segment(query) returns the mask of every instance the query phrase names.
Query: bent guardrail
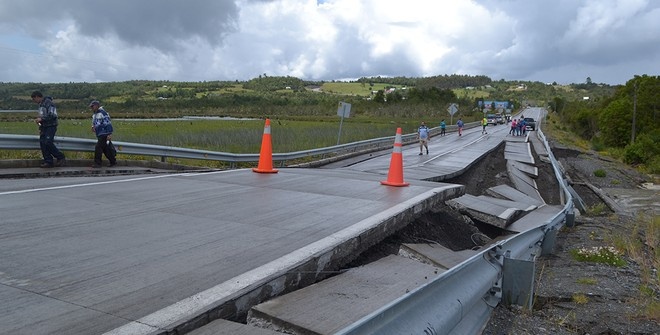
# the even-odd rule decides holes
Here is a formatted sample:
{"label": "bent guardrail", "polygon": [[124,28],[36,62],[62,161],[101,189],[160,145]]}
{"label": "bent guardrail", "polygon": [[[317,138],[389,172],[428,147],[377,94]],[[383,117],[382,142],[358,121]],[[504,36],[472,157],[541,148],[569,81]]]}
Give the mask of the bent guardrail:
{"label": "bent guardrail", "polygon": [[[560,184],[565,205],[562,210],[544,224],[513,236],[492,246],[445,272],[429,283],[394,301],[338,332],[342,335],[379,334],[478,334],[486,323],[493,308],[503,300],[503,292],[505,265],[507,260],[533,262],[538,255],[549,248],[545,243],[555,243],[552,237],[562,225],[573,219],[573,198],[567,187],[567,182],[563,177],[558,164],[543,133],[537,130],[547,150],[557,180]],[[532,297],[527,297],[530,307]]]}

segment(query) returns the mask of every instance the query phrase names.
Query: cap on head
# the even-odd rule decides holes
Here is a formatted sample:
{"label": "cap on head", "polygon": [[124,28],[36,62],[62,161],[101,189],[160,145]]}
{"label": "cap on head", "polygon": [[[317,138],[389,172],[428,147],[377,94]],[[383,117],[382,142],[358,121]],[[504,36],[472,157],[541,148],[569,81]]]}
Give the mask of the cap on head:
{"label": "cap on head", "polygon": [[95,105],[98,106],[100,105],[100,102],[97,100],[93,100],[95,101],[90,102],[89,107],[91,107]]}

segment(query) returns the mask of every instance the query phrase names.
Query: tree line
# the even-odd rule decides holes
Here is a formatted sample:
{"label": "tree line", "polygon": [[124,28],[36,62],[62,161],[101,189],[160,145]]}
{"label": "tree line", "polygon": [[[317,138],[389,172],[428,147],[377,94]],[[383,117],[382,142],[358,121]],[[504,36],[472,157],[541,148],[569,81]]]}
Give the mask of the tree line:
{"label": "tree line", "polygon": [[[628,80],[625,85],[618,86],[613,94],[597,99],[589,99],[569,100],[556,95],[550,102],[550,107],[560,117],[561,123],[582,138],[591,142],[593,149],[600,150],[608,148],[615,152],[619,151],[625,162],[634,165],[643,165],[650,173],[660,173],[660,167],[660,137],[659,112],[660,104],[660,76],[640,75]],[[598,85],[591,83],[585,83],[583,87],[593,87]]]}

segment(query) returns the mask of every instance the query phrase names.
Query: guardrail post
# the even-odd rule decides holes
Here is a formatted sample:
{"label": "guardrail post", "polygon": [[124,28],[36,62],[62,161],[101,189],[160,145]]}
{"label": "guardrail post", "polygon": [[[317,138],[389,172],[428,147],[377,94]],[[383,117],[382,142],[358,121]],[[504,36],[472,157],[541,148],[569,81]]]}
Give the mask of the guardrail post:
{"label": "guardrail post", "polygon": [[580,212],[581,213],[586,213],[587,209],[587,205],[586,204],[576,191],[574,190],[572,186],[568,185],[566,187],[570,193],[573,199],[573,204]]}
{"label": "guardrail post", "polygon": [[553,227],[545,232],[545,233],[541,246],[541,255],[544,256],[553,254],[558,232],[558,230]]}
{"label": "guardrail post", "polygon": [[572,213],[566,213],[565,218],[565,225],[568,227],[574,227],[575,225],[575,213],[571,212]]}
{"label": "guardrail post", "polygon": [[535,265],[534,261],[521,260],[504,257],[502,284],[502,301],[506,306],[514,304],[531,310],[533,301],[534,291]]}

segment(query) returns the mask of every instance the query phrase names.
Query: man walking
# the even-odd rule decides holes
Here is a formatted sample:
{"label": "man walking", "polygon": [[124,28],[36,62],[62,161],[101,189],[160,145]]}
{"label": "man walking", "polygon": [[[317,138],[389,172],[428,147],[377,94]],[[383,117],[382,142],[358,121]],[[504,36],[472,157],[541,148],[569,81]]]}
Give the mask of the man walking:
{"label": "man walking", "polygon": [[457,122],[458,134],[460,136],[462,136],[462,132],[464,125],[464,121],[463,123],[462,118],[459,118]]}
{"label": "man walking", "polygon": [[94,168],[102,168],[102,155],[104,154],[109,161],[109,167],[112,167],[116,165],[116,158],[113,150],[109,146],[108,141],[111,141],[113,128],[109,114],[100,105],[100,101],[94,100],[88,105],[94,113],[92,117],[92,131],[95,132],[97,139],[97,143],[95,147]]}
{"label": "man walking", "polygon": [[482,135],[487,133],[486,129],[488,125],[488,121],[486,117],[485,116],[482,120]]}
{"label": "man walking", "polygon": [[[45,168],[51,168],[54,166],[65,166],[66,162],[65,155],[54,145],[54,139],[57,129],[58,123],[58,119],[56,107],[51,97],[44,97],[40,91],[34,91],[31,95],[32,100],[39,105],[38,116],[34,121],[39,125],[40,141],[40,146],[43,158],[43,161],[40,167]],[[58,160],[54,163],[54,159]]]}
{"label": "man walking", "polygon": [[419,155],[423,155],[423,148],[426,148],[426,154],[428,155],[429,151],[428,150],[428,141],[430,138],[429,130],[427,126],[426,127],[425,122],[422,121],[420,126],[419,127],[417,132],[420,145],[420,151]]}

